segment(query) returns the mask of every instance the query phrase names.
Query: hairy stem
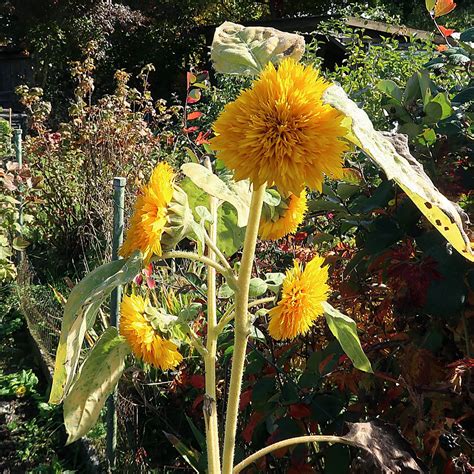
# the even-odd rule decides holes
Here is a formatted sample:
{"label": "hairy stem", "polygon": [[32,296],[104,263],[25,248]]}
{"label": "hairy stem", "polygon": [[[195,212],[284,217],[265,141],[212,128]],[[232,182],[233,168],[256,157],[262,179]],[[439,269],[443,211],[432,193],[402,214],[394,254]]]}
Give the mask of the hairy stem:
{"label": "hairy stem", "polygon": [[310,435],[306,436],[303,436],[291,438],[272,444],[258,451],[245,459],[241,462],[233,469],[232,473],[237,474],[250,465],[262,457],[276,450],[293,445],[303,443],[314,443],[325,442],[346,444],[354,446],[359,446],[354,442],[352,442],[344,437],[319,435]]}
{"label": "hairy stem", "polygon": [[[207,307],[207,339],[206,344],[207,354],[205,358],[205,398],[203,406],[205,424],[207,449],[208,469],[209,474],[221,474],[219,442],[217,409],[216,390],[216,365],[217,343],[218,333],[216,332],[217,318],[216,287],[216,270],[214,266],[209,265],[207,275],[207,294],[208,298]],[[222,255],[216,245],[217,237],[217,198],[210,196],[209,201],[210,212],[213,218],[213,223],[210,225],[209,234],[206,239],[208,246],[208,257],[211,261],[215,261],[217,255],[222,261]],[[227,271],[232,271],[224,256],[224,261],[226,265]],[[207,164],[209,168],[211,167],[209,159]]]}
{"label": "hairy stem", "polygon": [[236,313],[234,346],[229,394],[228,398],[225,428],[223,459],[223,474],[232,474],[239,404],[248,337],[250,333],[248,311],[248,304],[249,286],[254,257],[262,206],[266,186],[265,184],[253,190],[250,211],[245,238],[236,294]]}
{"label": "hairy stem", "polygon": [[193,252],[185,251],[171,251],[164,253],[158,257],[154,257],[154,260],[162,260],[176,258],[180,258],[187,259],[200,262],[214,269],[221,274],[232,284],[236,281],[235,277],[232,272],[230,272],[216,261],[208,257],[199,255]]}

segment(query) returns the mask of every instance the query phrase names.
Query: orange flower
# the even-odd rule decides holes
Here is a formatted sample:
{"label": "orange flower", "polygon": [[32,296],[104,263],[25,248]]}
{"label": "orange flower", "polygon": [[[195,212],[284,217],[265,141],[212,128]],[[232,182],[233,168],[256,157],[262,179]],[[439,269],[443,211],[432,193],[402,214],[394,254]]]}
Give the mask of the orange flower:
{"label": "orange flower", "polygon": [[448,46],[444,44],[440,44],[442,45],[438,45],[436,49],[437,49],[438,52],[443,52],[447,50],[448,48]]}

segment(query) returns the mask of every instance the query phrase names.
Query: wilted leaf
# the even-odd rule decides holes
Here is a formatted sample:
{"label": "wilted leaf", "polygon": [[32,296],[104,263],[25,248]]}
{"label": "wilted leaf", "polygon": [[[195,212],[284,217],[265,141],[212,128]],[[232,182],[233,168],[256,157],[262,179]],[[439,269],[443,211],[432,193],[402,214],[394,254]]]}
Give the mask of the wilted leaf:
{"label": "wilted leaf", "polygon": [[215,70],[220,73],[250,75],[258,75],[269,62],[276,64],[286,57],[291,57],[297,60],[301,59],[305,46],[304,38],[298,35],[279,31],[273,28],[263,27],[246,27],[228,21],[219,26],[216,30],[211,48],[211,57]]}
{"label": "wilted leaf", "polygon": [[329,328],[340,344],[345,353],[351,360],[356,368],[362,371],[372,373],[373,371],[370,363],[361,346],[357,331],[356,323],[349,317],[340,312],[327,303],[323,303],[324,311],[327,323]]}
{"label": "wilted leaf", "polygon": [[124,369],[125,357],[130,351],[129,347],[125,340],[119,336],[116,327],[109,327],[102,335],[96,344],[88,354],[80,369],[76,379],[64,401],[64,421],[68,436],[67,444],[74,442],[86,434],[96,423],[108,395],[112,393]]}
{"label": "wilted leaf", "polygon": [[162,431],[168,440],[176,449],[182,457],[189,465],[195,472],[199,473],[199,455],[197,451],[192,448],[190,448],[184,444],[181,440],[172,434]]}
{"label": "wilted leaf", "polygon": [[61,329],[61,333],[56,355],[53,382],[49,402],[53,404],[60,404],[72,382],[78,362],[86,329],[93,326],[98,309],[116,287],[130,282],[142,270],[142,257],[141,253],[135,253],[128,259],[117,260],[105,264],[92,271],[74,287],[65,306]]}
{"label": "wilted leaf", "polygon": [[[350,429],[348,433],[341,438],[350,444],[357,446],[367,452],[367,457],[371,465],[365,465],[359,472],[376,472],[384,474],[401,473],[408,474],[425,473],[429,471],[418,458],[408,442],[403,438],[394,426],[378,420],[370,422],[362,423],[347,423]],[[350,472],[356,472],[354,469]]]}
{"label": "wilted leaf", "polygon": [[12,246],[15,250],[20,251],[22,251],[26,249],[30,244],[30,242],[20,236],[13,238]]}
{"label": "wilted leaf", "polygon": [[463,216],[455,205],[439,192],[416,159],[410,154],[406,137],[398,134],[389,135],[376,131],[367,114],[352,101],[339,86],[334,86],[328,88],[323,96],[325,101],[346,115],[352,118],[352,130],[354,143],[366,152],[384,171],[389,179],[393,179],[412,200],[426,217],[457,251],[469,260],[474,261],[474,257],[469,239],[463,227]]}

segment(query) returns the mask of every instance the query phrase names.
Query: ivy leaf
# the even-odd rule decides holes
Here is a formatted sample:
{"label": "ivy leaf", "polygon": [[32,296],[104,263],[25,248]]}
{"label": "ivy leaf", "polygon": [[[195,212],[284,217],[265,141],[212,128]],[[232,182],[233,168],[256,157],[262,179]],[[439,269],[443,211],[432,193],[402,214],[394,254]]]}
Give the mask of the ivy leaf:
{"label": "ivy leaf", "polygon": [[225,22],[216,29],[211,49],[211,57],[215,70],[221,73],[247,75],[258,75],[269,62],[276,64],[286,57],[291,57],[297,60],[301,59],[305,48],[305,42],[303,36],[284,32],[268,27],[245,27],[241,25],[229,22]]}

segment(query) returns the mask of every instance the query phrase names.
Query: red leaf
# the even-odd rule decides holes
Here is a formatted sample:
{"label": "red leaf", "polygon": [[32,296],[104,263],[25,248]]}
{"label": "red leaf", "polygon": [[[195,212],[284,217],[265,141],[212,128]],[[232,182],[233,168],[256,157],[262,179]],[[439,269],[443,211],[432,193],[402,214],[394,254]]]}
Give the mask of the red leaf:
{"label": "red leaf", "polygon": [[263,414],[256,412],[251,415],[249,422],[244,429],[242,433],[242,438],[247,442],[245,443],[250,443],[252,439],[253,433],[256,427],[262,419],[263,418]]}
{"label": "red leaf", "polygon": [[194,111],[187,115],[187,119],[188,121],[197,119],[203,115],[203,113],[198,111]]}
{"label": "red leaf", "polygon": [[195,126],[190,126],[192,127],[184,128],[183,127],[183,132],[186,133],[190,133],[198,130],[199,127]]}
{"label": "red leaf", "polygon": [[447,14],[451,12],[456,6],[456,2],[455,4],[453,0],[437,0],[435,5],[434,12],[434,17],[436,18]]}
{"label": "red leaf", "polygon": [[195,411],[199,405],[203,402],[204,396],[204,395],[200,394],[194,401],[192,407],[193,411]]}
{"label": "red leaf", "polygon": [[305,418],[310,416],[310,410],[308,406],[302,403],[300,403],[296,404],[290,405],[289,412],[290,416],[295,419],[300,419]]}
{"label": "red leaf", "polygon": [[201,98],[201,91],[198,89],[192,89],[189,93],[187,98],[187,102],[188,104],[192,104],[198,102]]}
{"label": "red leaf", "polygon": [[250,403],[252,395],[252,389],[245,390],[247,391],[242,392],[239,403],[239,408],[240,410],[244,410]]}
{"label": "red leaf", "polygon": [[199,133],[195,141],[196,144],[199,145],[206,144],[210,144],[210,142],[206,139],[209,137],[210,133],[210,131],[208,131],[203,134],[204,133],[200,132]]}
{"label": "red leaf", "polygon": [[454,29],[445,28],[444,26],[440,25],[439,24],[439,29],[444,36],[447,37],[451,36],[455,31]]}
{"label": "red leaf", "polygon": [[187,89],[189,89],[190,85],[194,83],[196,81],[196,77],[193,73],[189,72],[187,72]]}
{"label": "red leaf", "polygon": [[197,389],[203,389],[205,385],[205,380],[203,375],[193,375],[189,378],[189,382],[191,386]]}

